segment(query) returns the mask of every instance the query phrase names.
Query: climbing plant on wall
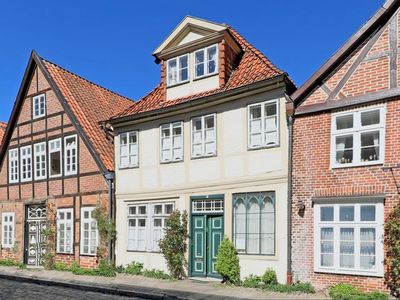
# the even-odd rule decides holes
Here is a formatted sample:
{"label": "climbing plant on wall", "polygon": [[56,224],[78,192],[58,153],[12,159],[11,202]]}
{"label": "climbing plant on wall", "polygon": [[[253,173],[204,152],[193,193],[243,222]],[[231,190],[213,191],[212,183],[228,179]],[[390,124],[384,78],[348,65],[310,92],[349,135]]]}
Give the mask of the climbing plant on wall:
{"label": "climbing plant on wall", "polygon": [[397,298],[400,298],[400,204],[398,204],[391,213],[387,219],[385,223],[385,242],[387,250],[386,263],[387,269],[385,277],[386,283],[391,291],[392,295]]}

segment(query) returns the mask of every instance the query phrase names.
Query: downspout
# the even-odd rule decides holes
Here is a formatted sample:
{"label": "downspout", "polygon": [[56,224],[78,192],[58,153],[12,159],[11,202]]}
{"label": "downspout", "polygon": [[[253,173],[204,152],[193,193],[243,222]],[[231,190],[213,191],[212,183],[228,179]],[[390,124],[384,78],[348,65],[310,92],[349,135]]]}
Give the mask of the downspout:
{"label": "downspout", "polygon": [[[110,172],[105,174],[105,177],[108,183],[108,192],[109,196],[108,209],[109,220],[114,221],[114,212],[113,207],[114,201],[114,184],[115,174],[114,172]],[[110,264],[114,264],[114,245],[113,241],[110,241],[108,247],[108,259]]]}
{"label": "downspout", "polygon": [[292,265],[292,170],[293,148],[293,139],[294,107],[293,100],[287,95],[285,95],[286,99],[286,108],[288,127],[288,186],[287,209],[287,255],[287,284],[293,284]]}

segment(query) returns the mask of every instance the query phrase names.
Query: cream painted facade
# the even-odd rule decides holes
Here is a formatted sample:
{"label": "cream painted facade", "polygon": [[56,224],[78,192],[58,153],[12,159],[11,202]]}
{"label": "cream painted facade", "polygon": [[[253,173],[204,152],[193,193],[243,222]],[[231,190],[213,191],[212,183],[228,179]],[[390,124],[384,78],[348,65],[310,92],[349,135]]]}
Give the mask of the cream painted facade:
{"label": "cream painted facade", "polygon": [[[253,91],[245,96],[218,104],[209,103],[200,108],[193,108],[184,112],[151,120],[133,121],[123,127],[115,126],[116,180],[116,223],[118,234],[116,245],[116,265],[124,265],[134,261],[143,262],[145,268],[167,269],[162,254],[156,252],[136,251],[128,251],[128,215],[129,205],[141,203],[174,203],[176,209],[190,211],[191,196],[224,195],[223,234],[232,239],[233,229],[233,204],[232,195],[236,193],[274,191],[276,196],[275,201],[275,255],[240,255],[241,273],[242,278],[251,274],[261,275],[269,266],[276,271],[280,282],[286,282],[287,262],[287,222],[288,168],[288,132],[284,92],[285,88],[282,86],[272,91]],[[248,105],[278,98],[279,104],[279,146],[254,150],[248,148]],[[191,154],[191,118],[208,114],[216,114],[216,147],[217,151],[216,156],[192,159]],[[161,163],[160,154],[160,124],[183,121],[184,161],[169,163]],[[138,130],[139,165],[134,168],[119,169],[119,159],[120,133],[132,131]]]}

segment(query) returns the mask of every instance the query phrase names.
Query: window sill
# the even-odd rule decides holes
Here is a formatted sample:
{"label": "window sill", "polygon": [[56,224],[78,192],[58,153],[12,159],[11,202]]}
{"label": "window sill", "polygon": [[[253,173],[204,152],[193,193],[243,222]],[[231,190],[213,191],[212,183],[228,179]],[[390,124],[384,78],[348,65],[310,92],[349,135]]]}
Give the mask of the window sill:
{"label": "window sill", "polygon": [[326,268],[318,268],[314,269],[315,274],[316,273],[328,273],[333,274],[348,275],[359,276],[372,277],[376,277],[380,278],[384,277],[384,274],[380,272],[373,272],[365,270],[366,271],[360,270],[341,270]]}
{"label": "window sill", "polygon": [[165,165],[177,163],[183,162],[184,160],[185,159],[180,159],[180,160],[164,161],[160,161],[160,164]]}
{"label": "window sill", "polygon": [[347,168],[364,167],[380,165],[383,165],[384,163],[384,161],[373,161],[373,162],[355,163],[350,164],[336,165],[331,164],[331,169],[342,169]]}
{"label": "window sill", "polygon": [[155,254],[161,254],[161,252],[159,251],[154,251],[138,250],[131,250],[127,249],[126,252],[138,253],[142,253]]}
{"label": "window sill", "polygon": [[96,257],[96,254],[85,254],[81,253],[78,255],[85,257]]}
{"label": "window sill", "polygon": [[278,144],[270,145],[261,146],[255,147],[248,147],[247,150],[249,151],[253,151],[267,149],[279,148],[280,146],[279,142]]}
{"label": "window sill", "polygon": [[208,158],[217,157],[217,156],[216,152],[215,154],[208,155],[204,155],[193,157],[191,157],[191,160],[205,159]]}
{"label": "window sill", "polygon": [[71,252],[73,253],[63,252],[56,252],[56,255],[72,255],[75,253]]}

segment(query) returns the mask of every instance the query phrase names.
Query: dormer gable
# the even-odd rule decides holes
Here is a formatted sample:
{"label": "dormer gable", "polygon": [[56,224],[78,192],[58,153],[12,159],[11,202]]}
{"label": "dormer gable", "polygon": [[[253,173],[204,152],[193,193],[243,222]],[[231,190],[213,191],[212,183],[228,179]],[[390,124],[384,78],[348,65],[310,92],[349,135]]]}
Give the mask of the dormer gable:
{"label": "dormer gable", "polygon": [[241,48],[228,32],[228,26],[192,17],[187,16],[182,21],[153,53],[157,62],[161,63],[161,73],[162,83],[166,89],[166,100],[174,99],[208,91],[219,88],[225,84],[242,50]]}

